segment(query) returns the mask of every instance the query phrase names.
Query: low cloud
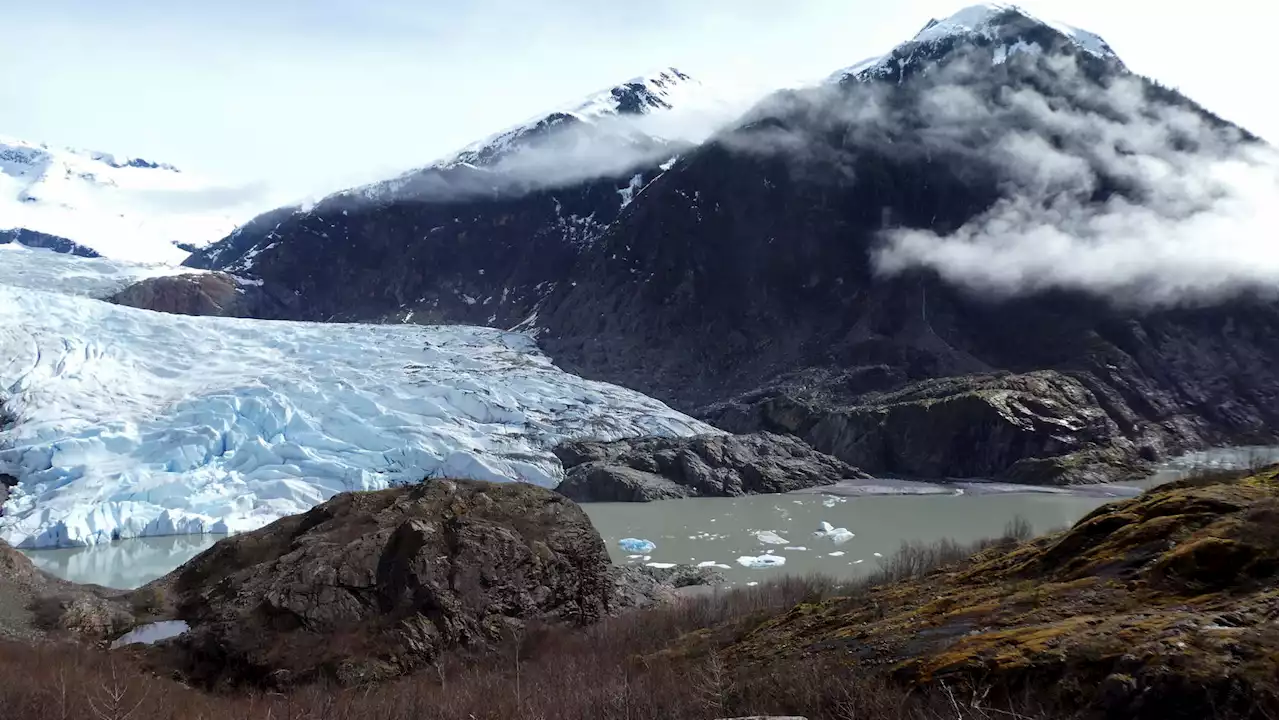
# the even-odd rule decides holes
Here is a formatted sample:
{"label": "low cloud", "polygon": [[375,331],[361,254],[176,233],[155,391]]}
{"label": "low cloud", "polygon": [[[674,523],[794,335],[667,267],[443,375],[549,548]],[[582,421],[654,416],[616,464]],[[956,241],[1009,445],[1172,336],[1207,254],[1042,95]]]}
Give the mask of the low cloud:
{"label": "low cloud", "polygon": [[518,193],[568,186],[596,178],[621,177],[644,168],[651,168],[697,146],[743,111],[744,102],[712,101],[685,107],[655,111],[640,115],[613,115],[584,119],[568,118],[528,133],[494,156],[470,157],[464,152],[461,158],[470,164],[443,168],[436,165],[410,172],[378,185],[391,190],[398,199],[429,201],[455,200],[484,195]]}
{"label": "low cloud", "polygon": [[888,229],[873,258],[879,271],[890,274],[918,267],[931,269],[949,281],[982,292],[1005,296],[1058,288],[1089,291],[1125,304],[1165,305],[1211,301],[1242,292],[1275,296],[1279,271],[1277,194],[1280,190],[1280,158],[1275,149],[1243,139],[1240,132],[1190,107],[1162,100],[1139,78],[1122,74],[1100,85],[1089,79],[1071,56],[1021,57],[1025,65],[1036,64],[1043,91],[1024,85],[974,93],[943,85],[925,90],[919,100],[923,115],[943,120],[995,169],[1003,198],[950,234],[911,228]]}
{"label": "low cloud", "polygon": [[1086,290],[1125,304],[1164,305],[1210,301],[1242,292],[1275,297],[1280,273],[1280,212],[1280,153],[1135,77],[1121,74],[1099,84],[1071,55],[1016,53],[1001,67],[993,68],[990,50],[977,49],[902,85],[865,83],[776,97],[757,110],[755,123],[720,140],[739,151],[779,153],[811,165],[815,159],[854,166],[848,159],[862,153],[928,159],[996,184],[1001,199],[951,232],[938,228],[887,227],[871,257],[882,275],[927,268],[953,283],[981,293],[1006,296],[1056,289]]}

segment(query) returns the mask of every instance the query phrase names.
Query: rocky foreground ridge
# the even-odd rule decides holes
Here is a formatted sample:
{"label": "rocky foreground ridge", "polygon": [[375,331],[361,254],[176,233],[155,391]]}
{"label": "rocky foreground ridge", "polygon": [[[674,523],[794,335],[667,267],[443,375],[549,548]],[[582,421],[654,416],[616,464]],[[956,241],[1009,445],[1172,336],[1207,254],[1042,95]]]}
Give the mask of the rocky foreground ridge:
{"label": "rocky foreground ridge", "polygon": [[[324,714],[342,707],[354,717],[511,717],[534,711],[557,717],[701,720],[763,713],[835,720],[853,702],[867,718],[993,717],[1103,719],[1270,718],[1277,701],[1277,468],[1249,474],[1191,478],[1100,508],[1067,530],[1031,539],[1015,533],[971,547],[907,545],[866,580],[838,584],[790,580],[656,604],[637,576],[609,565],[601,542],[572,500],[532,486],[443,481],[383,492],[344,494],[306,513],[224,541],[160,581],[130,593],[62,583],[38,572],[17,552],[0,546],[0,666],[16,682],[0,685],[0,699],[23,720],[59,701],[55,685],[21,679],[76,652],[78,672],[133,694],[141,718],[174,717],[174,697],[200,712],[228,714],[241,701]],[[110,668],[125,664],[140,671],[108,676],[101,652],[43,640],[114,637],[137,621],[178,617],[192,624],[188,634],[136,651],[112,651]],[[172,682],[170,676],[221,690],[211,693]],[[33,641],[42,655],[15,660]],[[10,632],[24,623],[35,635]]]}

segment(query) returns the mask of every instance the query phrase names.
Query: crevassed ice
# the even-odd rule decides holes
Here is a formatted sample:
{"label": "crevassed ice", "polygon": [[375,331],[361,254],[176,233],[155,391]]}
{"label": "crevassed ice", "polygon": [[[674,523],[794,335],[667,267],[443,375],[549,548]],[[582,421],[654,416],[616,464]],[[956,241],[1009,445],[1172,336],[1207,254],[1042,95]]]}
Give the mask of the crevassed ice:
{"label": "crevassed ice", "polygon": [[0,435],[0,471],[20,478],[0,518],[0,538],[20,547],[78,546],[137,536],[243,531],[309,508],[341,491],[377,489],[434,476],[523,481],[554,487],[563,471],[549,448],[571,437],[611,439],[648,434],[672,436],[717,431],[637,392],[572,376],[556,368],[525,335],[482,328],[300,323],[170,315],[121,307],[96,300],[0,284],[0,388],[20,422]]}

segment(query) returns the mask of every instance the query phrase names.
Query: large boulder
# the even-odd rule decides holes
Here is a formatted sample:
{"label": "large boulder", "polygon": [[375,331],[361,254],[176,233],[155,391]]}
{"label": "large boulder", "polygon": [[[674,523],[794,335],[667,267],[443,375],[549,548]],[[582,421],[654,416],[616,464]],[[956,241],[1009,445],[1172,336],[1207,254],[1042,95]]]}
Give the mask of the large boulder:
{"label": "large boulder", "polygon": [[576,503],[548,490],[523,483],[436,480],[409,487],[340,495],[303,514],[284,518],[258,530],[227,538],[155,583],[174,601],[175,614],[193,627],[180,645],[189,674],[201,681],[281,685],[325,676],[350,683],[394,675],[430,662],[452,648],[482,648],[519,636],[528,622],[590,623],[624,604],[642,605],[646,594],[617,574],[599,534]]}
{"label": "large boulder", "polygon": [[764,432],[742,435],[709,434],[680,438],[649,437],[608,442],[574,441],[560,445],[554,450],[567,472],[557,491],[577,501],[642,501],[697,496],[736,496],[748,494],[785,492],[834,483],[843,479],[866,477],[859,469],[814,449],[795,437]]}
{"label": "large boulder", "polygon": [[248,284],[227,273],[214,272],[162,276],[145,279],[128,286],[107,299],[116,304],[174,314],[243,317],[251,316],[260,303],[260,291],[257,286]]}

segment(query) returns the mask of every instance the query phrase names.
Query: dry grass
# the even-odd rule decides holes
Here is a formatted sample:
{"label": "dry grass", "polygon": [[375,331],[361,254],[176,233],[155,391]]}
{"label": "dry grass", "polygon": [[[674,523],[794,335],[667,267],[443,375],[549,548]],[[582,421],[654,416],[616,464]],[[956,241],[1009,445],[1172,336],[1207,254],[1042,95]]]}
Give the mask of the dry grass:
{"label": "dry grass", "polygon": [[755,587],[712,593],[653,610],[635,612],[581,629],[532,626],[497,652],[472,656],[457,654],[426,672],[375,685],[345,689],[319,683],[282,693],[254,690],[216,693],[193,688],[155,669],[156,657],[137,651],[104,651],[73,644],[30,645],[0,642],[0,703],[5,720],[127,720],[268,718],[286,720],[507,720],[677,720],[771,713],[846,720],[959,718],[1051,717],[1021,708],[1016,714],[959,704],[943,690],[927,693],[905,690],[880,677],[857,674],[839,664],[783,663],[746,675],[714,655],[685,662],[655,661],[656,654],[684,635],[731,622],[752,626],[801,604],[817,602],[836,594],[855,595],[879,583],[908,578],[958,560],[990,542],[967,548],[951,543],[922,546],[910,545],[885,562],[875,577],[843,586],[823,577],[789,577]]}

